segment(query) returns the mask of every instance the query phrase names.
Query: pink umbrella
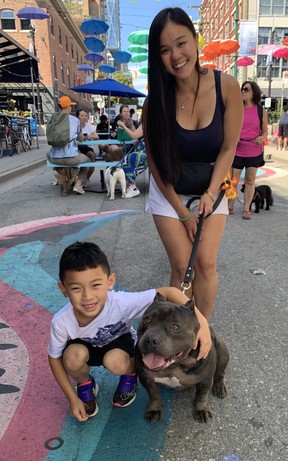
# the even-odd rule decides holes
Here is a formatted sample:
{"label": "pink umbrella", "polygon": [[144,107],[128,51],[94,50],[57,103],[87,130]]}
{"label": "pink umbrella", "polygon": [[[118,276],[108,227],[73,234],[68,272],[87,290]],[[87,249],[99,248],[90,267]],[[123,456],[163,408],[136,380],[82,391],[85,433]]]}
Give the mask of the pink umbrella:
{"label": "pink umbrella", "polygon": [[279,45],[275,44],[267,44],[263,45],[260,45],[258,48],[257,55],[267,55],[270,53],[268,52],[275,51],[277,49],[279,49]]}
{"label": "pink umbrella", "polygon": [[254,60],[252,58],[248,57],[241,57],[243,58],[239,58],[237,62],[238,66],[246,67],[253,64],[254,62]]}
{"label": "pink umbrella", "polygon": [[279,48],[279,49],[274,51],[273,53],[273,57],[278,58],[288,59],[288,48]]}

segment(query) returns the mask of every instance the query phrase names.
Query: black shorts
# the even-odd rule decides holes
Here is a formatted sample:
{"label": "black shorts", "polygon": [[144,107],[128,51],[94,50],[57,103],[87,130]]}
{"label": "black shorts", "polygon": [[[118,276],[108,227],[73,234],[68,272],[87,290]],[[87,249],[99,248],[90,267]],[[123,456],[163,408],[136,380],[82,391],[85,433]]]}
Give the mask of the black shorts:
{"label": "black shorts", "polygon": [[109,351],[117,348],[127,352],[130,357],[133,357],[134,353],[134,341],[132,337],[131,333],[126,333],[106,345],[102,347],[96,347],[85,341],[79,338],[73,340],[69,340],[62,353],[72,344],[81,344],[88,348],[89,354],[89,359],[86,363],[90,366],[99,366],[103,365],[103,358],[105,354]]}
{"label": "black shorts", "polygon": [[251,167],[256,168],[261,167],[265,165],[264,157],[264,153],[262,153],[258,156],[254,157],[243,157],[235,156],[233,161],[232,168],[243,170],[241,169],[245,168],[249,168]]}

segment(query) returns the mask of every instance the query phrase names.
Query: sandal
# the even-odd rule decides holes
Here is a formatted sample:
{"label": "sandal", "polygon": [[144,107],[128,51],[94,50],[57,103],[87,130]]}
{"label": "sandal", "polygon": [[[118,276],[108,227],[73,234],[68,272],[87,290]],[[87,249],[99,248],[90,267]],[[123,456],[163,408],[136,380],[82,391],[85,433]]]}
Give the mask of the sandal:
{"label": "sandal", "polygon": [[229,215],[233,215],[234,213],[234,208],[229,208],[228,206]]}
{"label": "sandal", "polygon": [[242,214],[242,219],[250,220],[251,218],[251,212],[248,210],[244,210]]}

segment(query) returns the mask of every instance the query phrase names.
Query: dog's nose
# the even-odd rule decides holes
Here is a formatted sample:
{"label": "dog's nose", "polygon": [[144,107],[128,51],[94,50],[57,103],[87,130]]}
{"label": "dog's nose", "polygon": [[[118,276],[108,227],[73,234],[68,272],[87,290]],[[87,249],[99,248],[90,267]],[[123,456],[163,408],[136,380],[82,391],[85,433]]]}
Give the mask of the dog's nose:
{"label": "dog's nose", "polygon": [[152,350],[156,348],[159,344],[160,343],[160,339],[159,336],[154,335],[152,336],[147,336],[145,340],[145,345],[147,349]]}

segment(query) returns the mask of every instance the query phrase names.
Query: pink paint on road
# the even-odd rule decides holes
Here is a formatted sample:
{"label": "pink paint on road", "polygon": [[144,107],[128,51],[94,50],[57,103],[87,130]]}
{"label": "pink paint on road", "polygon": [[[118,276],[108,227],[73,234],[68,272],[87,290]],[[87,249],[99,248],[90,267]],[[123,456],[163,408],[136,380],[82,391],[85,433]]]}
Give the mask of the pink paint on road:
{"label": "pink paint on road", "polygon": [[[0,281],[0,317],[16,332],[28,351],[29,357],[29,369],[24,392],[14,415],[11,415],[11,421],[1,441],[0,446],[1,459],[6,460],[37,461],[44,460],[48,452],[44,445],[47,440],[58,436],[60,432],[66,416],[68,408],[67,404],[53,377],[48,364],[47,353],[47,346],[49,338],[50,324],[52,314],[29,298]],[[21,307],[29,304],[29,308]]]}

